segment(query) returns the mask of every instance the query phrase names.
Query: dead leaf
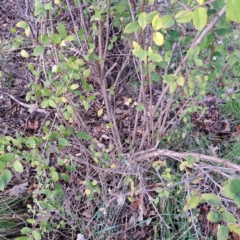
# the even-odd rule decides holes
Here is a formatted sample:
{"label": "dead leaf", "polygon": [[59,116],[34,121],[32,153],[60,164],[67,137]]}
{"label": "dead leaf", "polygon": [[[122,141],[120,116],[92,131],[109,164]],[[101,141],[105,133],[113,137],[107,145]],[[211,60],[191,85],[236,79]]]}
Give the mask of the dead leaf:
{"label": "dead leaf", "polygon": [[84,235],[79,233],[77,236],[77,239],[75,240],[86,240],[84,236]]}
{"label": "dead leaf", "polygon": [[39,121],[36,120],[32,122],[30,121],[28,121],[27,128],[27,129],[32,130],[36,130],[39,126]]}
{"label": "dead leaf", "polygon": [[233,240],[239,240],[240,238],[238,234],[234,232],[232,232],[232,234]]}
{"label": "dead leaf", "polygon": [[137,210],[139,207],[141,203],[139,198],[135,198],[133,202],[131,202],[130,206],[132,209]]}
{"label": "dead leaf", "polygon": [[119,195],[117,199],[118,205],[119,206],[123,205],[125,201],[125,196],[123,195]]}
{"label": "dead leaf", "polygon": [[28,183],[29,182],[27,182],[22,184],[16,185],[11,189],[9,191],[9,195],[12,196],[16,196],[16,197],[20,195],[21,194],[26,191]]}
{"label": "dead leaf", "polygon": [[100,138],[100,142],[102,139],[107,140],[111,138],[105,134],[103,134]]}
{"label": "dead leaf", "polygon": [[34,183],[30,186],[29,186],[28,190],[28,194],[32,195],[33,191],[38,188],[38,185]]}
{"label": "dead leaf", "polygon": [[218,225],[219,224],[215,223],[211,225],[210,224],[209,228],[213,236],[214,235],[217,233],[218,229]]}
{"label": "dead leaf", "polygon": [[92,218],[92,214],[91,210],[88,209],[84,211],[81,215],[89,220],[90,219]]}

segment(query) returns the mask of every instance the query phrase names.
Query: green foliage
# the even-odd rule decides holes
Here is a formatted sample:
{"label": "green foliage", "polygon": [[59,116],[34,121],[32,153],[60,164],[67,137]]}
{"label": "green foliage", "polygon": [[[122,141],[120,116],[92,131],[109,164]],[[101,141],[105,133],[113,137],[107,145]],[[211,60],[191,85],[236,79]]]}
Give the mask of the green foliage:
{"label": "green foliage", "polygon": [[[9,51],[16,51],[21,48],[20,55],[26,60],[39,57],[44,58],[43,65],[29,63],[28,68],[32,75],[41,80],[30,83],[26,99],[28,103],[38,103],[41,108],[54,112],[57,116],[61,116],[64,123],[52,123],[45,119],[42,128],[42,135],[30,136],[19,135],[12,137],[4,137],[0,151],[0,190],[4,191],[11,180],[13,170],[20,174],[24,172],[25,164],[37,170],[35,178],[39,185],[32,195],[32,204],[27,207],[33,217],[27,220],[29,226],[22,229],[22,234],[28,235],[17,239],[42,239],[48,231],[66,226],[64,221],[57,224],[49,217],[49,221],[37,221],[47,216],[47,212],[57,212],[65,218],[68,213],[63,206],[66,200],[63,187],[79,176],[78,165],[74,160],[71,150],[82,143],[87,144],[86,152],[92,156],[87,159],[89,166],[93,164],[105,170],[117,167],[113,160],[129,163],[123,157],[135,155],[129,152],[148,141],[148,146],[159,141],[163,145],[173,143],[174,135],[179,140],[184,139],[191,128],[191,114],[200,110],[203,115],[207,109],[202,106],[196,106],[196,102],[203,100],[210,88],[216,89],[219,97],[226,100],[226,107],[237,96],[225,93],[227,88],[233,84],[232,76],[224,75],[222,71],[225,61],[233,70],[234,75],[239,78],[239,52],[228,53],[226,41],[220,45],[215,44],[218,40],[217,35],[222,36],[223,40],[229,40],[232,28],[229,23],[230,20],[239,22],[240,3],[236,0],[226,0],[227,12],[213,28],[213,33],[209,32],[197,47],[190,43],[198,31],[203,32],[207,25],[225,4],[224,0],[213,2],[210,10],[206,4],[201,6],[205,1],[183,1],[189,10],[184,9],[173,0],[171,2],[172,10],[164,9],[159,17],[159,11],[145,11],[145,6],[132,12],[126,0],[122,2],[112,1],[109,7],[107,1],[90,2],[83,0],[84,8],[79,5],[79,1],[75,0],[76,9],[84,10],[81,16],[88,24],[82,29],[75,25],[71,35],[68,26],[68,22],[59,22],[54,29],[42,30],[41,35],[32,43],[33,48],[28,48],[31,30],[28,22],[20,21],[16,25],[19,29],[11,29],[18,34],[9,47]],[[106,102],[111,97],[119,96],[114,92],[119,88],[113,83],[109,84],[107,76],[113,72],[107,70],[107,59],[115,50],[115,45],[119,40],[131,50],[137,66],[133,73],[140,76],[139,84],[141,88],[140,100],[133,104],[133,112],[147,117],[140,121],[150,134],[143,140],[130,143],[129,139],[124,139],[128,146],[121,149],[116,140],[117,129],[115,115]],[[230,231],[239,233],[239,225],[235,224],[234,216],[230,212],[223,210],[223,205],[220,197],[212,193],[191,192],[187,198],[184,208],[185,213],[195,210],[202,203],[207,202],[212,208],[207,217],[210,222],[222,224],[217,231],[218,239],[227,239]],[[200,160],[188,154],[177,168],[156,164],[155,168],[161,178],[162,187],[157,189],[154,199],[154,204],[169,200],[172,193],[169,186],[181,178],[175,173],[180,170],[179,176],[193,171]],[[76,111],[79,107],[104,121],[106,111],[108,121],[103,124],[111,134],[109,145],[100,144],[85,125],[81,126],[81,119]],[[34,14],[37,22],[52,22],[52,17],[58,16],[68,8],[59,1],[44,4],[39,0],[34,1]],[[84,196],[90,203],[100,196],[102,202],[108,202],[106,190],[91,176],[83,181],[85,192]],[[222,195],[233,200],[236,205],[240,207],[240,179],[232,179],[227,181],[221,190]],[[167,85],[167,90],[160,107],[156,111],[155,117],[150,114],[156,103],[151,102],[151,106],[146,103],[146,89],[150,89],[150,101],[154,96],[151,89],[154,82],[161,93]],[[129,190],[128,199],[133,204],[138,193],[135,176],[128,174],[123,177],[123,185]],[[99,94],[96,85],[100,85],[100,90],[104,89],[103,82],[108,85],[103,100],[95,101]],[[186,125],[181,133],[173,131],[173,122],[180,122]],[[214,80],[224,77],[225,88],[220,88]],[[110,30],[110,25],[116,28],[108,37],[102,35]],[[196,31],[185,37],[185,27]],[[170,113],[179,114],[179,119],[171,119]],[[175,42],[180,46],[184,51],[175,50]],[[160,116],[159,123],[164,125],[155,125],[155,119]],[[188,102],[183,109],[181,105],[187,98]],[[98,107],[93,114],[93,105],[97,103]],[[172,103],[169,112],[167,106],[171,99]],[[116,98],[109,100],[109,104],[115,102]],[[179,60],[184,58],[186,53],[186,63]],[[237,116],[239,111],[235,110],[233,115]],[[180,72],[175,72],[179,64]],[[101,138],[108,138],[101,133]],[[145,147],[140,146],[140,153]],[[95,83],[91,84],[93,76]],[[166,129],[171,131],[166,134]],[[122,136],[117,140],[122,141]],[[131,123],[128,129],[132,129]],[[71,154],[67,154],[66,148]]]}

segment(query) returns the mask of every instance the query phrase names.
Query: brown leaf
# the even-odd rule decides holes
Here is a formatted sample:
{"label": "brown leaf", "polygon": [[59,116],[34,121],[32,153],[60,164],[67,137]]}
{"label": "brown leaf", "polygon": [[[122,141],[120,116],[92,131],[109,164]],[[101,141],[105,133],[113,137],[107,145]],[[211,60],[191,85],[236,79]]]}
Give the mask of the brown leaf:
{"label": "brown leaf", "polygon": [[208,207],[204,204],[201,209],[201,211],[205,213],[209,212],[209,211]]}
{"label": "brown leaf", "polygon": [[29,185],[28,192],[31,196],[32,195],[33,191],[38,188],[38,185],[34,183],[30,186]]}
{"label": "brown leaf", "polygon": [[141,203],[140,199],[139,198],[135,198],[133,202],[131,202],[130,206],[132,209],[137,210],[139,207]]}
{"label": "brown leaf", "polygon": [[219,224],[215,223],[211,225],[210,224],[209,228],[213,236],[214,235],[217,233],[218,229],[218,225]]}
{"label": "brown leaf", "polygon": [[32,122],[30,121],[28,121],[27,128],[27,129],[32,130],[36,130],[38,128],[39,124],[40,123],[36,120]]}
{"label": "brown leaf", "polygon": [[238,234],[234,232],[232,232],[232,234],[233,240],[240,240],[240,238]]}
{"label": "brown leaf", "polygon": [[16,197],[20,195],[21,193],[25,192],[27,188],[28,182],[22,184],[16,185],[11,189],[9,191],[9,195],[12,196],[16,196]]}
{"label": "brown leaf", "polygon": [[140,229],[142,230],[136,231],[136,232],[132,234],[132,239],[137,240],[144,236],[146,236],[146,234],[147,232],[143,230],[145,229]]}
{"label": "brown leaf", "polygon": [[89,220],[90,219],[92,218],[92,214],[91,210],[88,209],[84,211],[81,215]]}

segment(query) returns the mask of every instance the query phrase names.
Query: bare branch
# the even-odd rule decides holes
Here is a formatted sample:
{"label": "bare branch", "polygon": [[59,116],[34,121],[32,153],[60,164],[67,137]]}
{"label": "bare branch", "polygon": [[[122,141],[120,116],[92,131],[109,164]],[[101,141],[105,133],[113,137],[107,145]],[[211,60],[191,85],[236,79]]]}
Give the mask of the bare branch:
{"label": "bare branch", "polygon": [[[217,163],[236,170],[236,171],[240,172],[240,166],[229,161],[225,159],[219,158],[214,156],[210,156],[202,154],[187,152],[183,153],[171,151],[169,150],[163,149],[161,150],[156,150],[151,152],[147,152],[144,154],[135,158],[134,157],[134,161],[140,161],[146,159],[148,159],[154,157],[162,156],[174,158],[180,158],[184,159],[189,155],[190,155],[198,159],[202,159],[204,161],[209,161]],[[138,153],[137,153],[134,155],[138,155]]]}

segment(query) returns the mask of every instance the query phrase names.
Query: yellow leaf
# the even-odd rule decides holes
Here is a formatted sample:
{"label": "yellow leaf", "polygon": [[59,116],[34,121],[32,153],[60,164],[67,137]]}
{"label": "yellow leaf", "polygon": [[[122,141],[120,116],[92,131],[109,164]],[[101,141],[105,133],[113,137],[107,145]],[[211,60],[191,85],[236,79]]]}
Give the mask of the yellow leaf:
{"label": "yellow leaf", "polygon": [[99,118],[103,113],[103,110],[101,107],[100,111],[99,109],[97,114]]}
{"label": "yellow leaf", "polygon": [[134,186],[134,181],[131,181],[130,183],[130,187],[131,191],[134,191],[135,187]]}
{"label": "yellow leaf", "polygon": [[27,58],[29,57],[29,55],[25,50],[21,50],[20,54],[21,54],[22,57]]}
{"label": "yellow leaf", "polygon": [[66,41],[64,39],[60,44],[60,46],[66,46]]}
{"label": "yellow leaf", "polygon": [[186,204],[183,209],[184,212],[188,211],[188,206]]}
{"label": "yellow leaf", "polygon": [[94,157],[94,161],[98,164],[99,162],[98,158]]}
{"label": "yellow leaf", "polygon": [[153,37],[153,41],[154,41],[156,45],[161,46],[162,46],[164,42],[164,38],[162,34],[158,32],[154,33]]}
{"label": "yellow leaf", "polygon": [[154,161],[152,164],[152,165],[154,168],[159,165],[159,161]]}
{"label": "yellow leaf", "polygon": [[117,167],[115,164],[111,164],[111,168],[114,169],[118,168]]}
{"label": "yellow leaf", "polygon": [[85,193],[87,196],[90,195],[91,191],[90,189],[86,189],[85,192]]}
{"label": "yellow leaf", "polygon": [[133,41],[133,45],[134,49],[141,49],[140,45],[135,41]]}
{"label": "yellow leaf", "polygon": [[193,184],[198,184],[200,180],[201,179],[197,178],[193,180],[192,183]]}
{"label": "yellow leaf", "polygon": [[183,77],[179,77],[177,80],[177,84],[180,86],[184,86],[185,80]]}
{"label": "yellow leaf", "polygon": [[27,37],[30,35],[30,27],[28,25],[25,30],[25,33]]}
{"label": "yellow leaf", "polygon": [[179,167],[180,171],[183,171],[185,168],[185,166],[184,162],[182,162]]}
{"label": "yellow leaf", "polygon": [[63,103],[68,103],[68,99],[65,97],[63,97],[61,98]]}

